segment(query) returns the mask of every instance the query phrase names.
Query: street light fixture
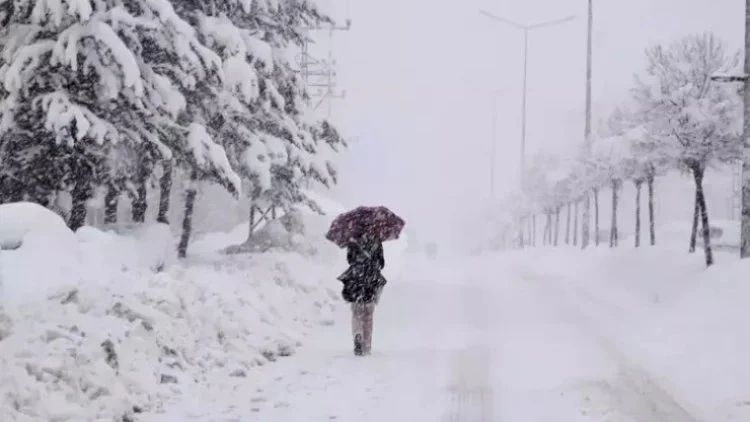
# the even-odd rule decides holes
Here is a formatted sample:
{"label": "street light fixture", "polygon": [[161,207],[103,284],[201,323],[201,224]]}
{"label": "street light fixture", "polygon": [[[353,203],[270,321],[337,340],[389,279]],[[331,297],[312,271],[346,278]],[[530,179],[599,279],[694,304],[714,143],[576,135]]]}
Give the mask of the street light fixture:
{"label": "street light fixture", "polygon": [[522,31],[524,35],[524,53],[523,76],[522,114],[522,128],[521,139],[520,164],[521,182],[523,183],[525,168],[526,132],[526,115],[527,93],[528,48],[528,36],[530,31],[562,24],[574,20],[576,16],[570,16],[559,19],[552,20],[529,25],[524,25],[503,17],[496,15],[485,10],[480,10],[480,13],[486,17],[505,24]]}

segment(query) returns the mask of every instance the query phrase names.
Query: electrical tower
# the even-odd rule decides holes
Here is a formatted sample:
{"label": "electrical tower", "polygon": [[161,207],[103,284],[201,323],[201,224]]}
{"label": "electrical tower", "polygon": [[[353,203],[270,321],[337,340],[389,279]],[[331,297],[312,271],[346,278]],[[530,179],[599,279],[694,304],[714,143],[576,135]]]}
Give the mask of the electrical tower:
{"label": "electrical tower", "polygon": [[[321,106],[325,106],[325,117],[330,119],[332,112],[332,102],[337,99],[345,99],[346,91],[338,88],[336,68],[337,64],[334,51],[333,39],[335,31],[347,31],[351,29],[349,0],[347,0],[345,24],[343,26],[334,24],[313,26],[305,28],[304,39],[298,62],[303,80],[310,99],[313,112],[317,112]],[[312,35],[312,31],[326,31],[328,36],[327,51],[326,58],[320,59],[310,52],[311,44],[316,44]],[[305,186],[310,190],[311,186],[309,178],[303,177]]]}
{"label": "electrical tower", "polygon": [[[332,110],[332,100],[346,98],[346,91],[338,88],[337,81],[336,62],[333,45],[334,33],[338,31],[347,31],[351,29],[351,20],[349,16],[349,5],[347,1],[345,25],[322,25],[306,28],[305,36],[299,61],[302,76],[311,99],[313,111],[317,111],[321,106],[325,106],[326,117],[330,118]],[[310,45],[315,43],[311,35],[312,31],[326,31],[328,35],[327,57],[323,59],[317,58],[310,52]]]}

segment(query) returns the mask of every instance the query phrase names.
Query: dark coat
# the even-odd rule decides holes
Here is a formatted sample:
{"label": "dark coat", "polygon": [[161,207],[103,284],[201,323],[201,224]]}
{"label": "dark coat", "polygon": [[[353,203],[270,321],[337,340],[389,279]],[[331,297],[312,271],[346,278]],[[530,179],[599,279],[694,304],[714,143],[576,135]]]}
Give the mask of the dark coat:
{"label": "dark coat", "polygon": [[347,261],[350,267],[337,278],[345,285],[342,292],[343,299],[351,303],[372,303],[377,301],[380,291],[387,282],[381,272],[385,264],[382,243],[375,239],[369,238],[351,239],[347,247]]}

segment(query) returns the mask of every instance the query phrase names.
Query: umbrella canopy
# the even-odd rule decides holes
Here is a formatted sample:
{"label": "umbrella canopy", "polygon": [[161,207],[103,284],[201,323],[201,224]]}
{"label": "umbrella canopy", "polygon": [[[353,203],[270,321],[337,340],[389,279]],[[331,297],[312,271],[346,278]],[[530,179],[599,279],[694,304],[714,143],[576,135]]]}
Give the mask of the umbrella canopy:
{"label": "umbrella canopy", "polygon": [[366,234],[373,236],[382,242],[398,239],[405,224],[404,220],[387,208],[383,206],[370,207],[360,206],[335,218],[325,237],[338,246],[342,248],[346,247],[350,239],[359,237]]}

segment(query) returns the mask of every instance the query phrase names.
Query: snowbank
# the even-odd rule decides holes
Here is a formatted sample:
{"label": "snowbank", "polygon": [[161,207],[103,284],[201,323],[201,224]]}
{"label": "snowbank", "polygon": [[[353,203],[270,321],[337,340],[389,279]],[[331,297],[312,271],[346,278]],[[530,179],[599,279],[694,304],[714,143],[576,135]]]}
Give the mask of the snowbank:
{"label": "snowbank", "polygon": [[[305,236],[297,241],[314,249],[314,253],[289,253],[276,248],[262,254],[223,255],[215,252],[247,237],[247,223],[227,233],[205,236],[192,246],[190,259],[175,265],[173,239],[167,226],[114,226],[104,231],[85,226],[75,234],[50,222],[44,228],[6,235],[23,241],[13,250],[3,251],[1,272],[5,293],[0,304],[0,421],[102,420],[135,421],[134,414],[159,412],[193,397],[204,396],[233,384],[226,377],[253,377],[253,369],[295,353],[313,328],[332,324],[341,288],[335,277],[346,268],[344,252],[323,238],[331,219],[345,208],[329,201],[320,200],[327,214],[304,213]],[[387,244],[389,278],[395,279],[406,245],[404,240]]]}
{"label": "snowbank", "polygon": [[272,253],[183,267],[175,266],[162,273],[114,268],[96,285],[84,285],[38,303],[6,308],[11,333],[0,341],[0,420],[17,420],[22,415],[32,421],[119,419],[137,411],[158,412],[183,395],[212,387],[206,379],[252,376],[252,369],[293,353],[303,343],[306,333],[315,326],[331,324],[337,293],[329,288],[331,274],[300,256]]}
{"label": "snowbank", "polygon": [[52,211],[37,204],[25,202],[20,202],[0,205],[0,247],[4,250],[15,249],[21,246],[28,236],[40,235],[53,235],[61,238],[66,237],[70,238],[72,234],[61,217]]}
{"label": "snowbank", "polygon": [[87,226],[74,233],[50,226],[49,230],[36,229],[14,236],[23,240],[16,249],[2,252],[3,294],[0,304],[0,421],[103,420],[135,420],[132,415],[141,412],[158,412],[190,396],[231,384],[219,381],[228,377],[252,377],[252,369],[295,353],[313,327],[332,324],[334,310],[338,302],[337,266],[299,254],[275,252],[239,256],[196,256],[185,264],[174,265],[174,241],[167,226],[113,227],[104,232]]}
{"label": "snowbank", "polygon": [[37,204],[20,202],[0,205],[0,283],[0,305],[7,302],[15,303],[43,299],[48,292],[76,284],[75,272],[80,260],[80,253],[74,233],[68,229],[62,218],[53,212]]}

